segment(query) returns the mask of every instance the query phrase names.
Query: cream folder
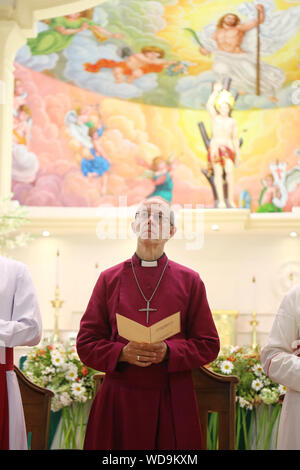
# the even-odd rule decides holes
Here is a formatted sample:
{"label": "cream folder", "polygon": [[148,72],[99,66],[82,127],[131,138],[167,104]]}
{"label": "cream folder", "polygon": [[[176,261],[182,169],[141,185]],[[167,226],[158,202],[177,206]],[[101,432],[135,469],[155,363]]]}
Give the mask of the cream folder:
{"label": "cream folder", "polygon": [[161,341],[170,337],[180,332],[180,312],[176,312],[178,313],[173,314],[149,327],[146,327],[117,313],[116,315],[118,332],[120,336],[130,341],[133,341],[141,343],[153,343]]}

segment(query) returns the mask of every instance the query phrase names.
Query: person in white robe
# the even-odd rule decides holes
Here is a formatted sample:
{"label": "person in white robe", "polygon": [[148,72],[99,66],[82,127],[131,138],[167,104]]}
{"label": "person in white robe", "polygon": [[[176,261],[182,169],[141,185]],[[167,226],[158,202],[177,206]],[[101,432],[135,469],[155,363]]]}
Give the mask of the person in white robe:
{"label": "person in white robe", "polygon": [[276,316],[266,344],[262,349],[261,354],[261,360],[264,371],[274,382],[281,384],[287,387],[287,391],[283,401],[282,410],[280,418],[277,448],[281,450],[300,450],[300,351],[299,347],[300,341],[300,286],[296,286],[290,290],[288,294],[283,298]]}
{"label": "person in white robe", "polygon": [[[42,330],[42,322],[36,293],[31,276],[28,269],[23,263],[0,256],[0,386],[2,394],[0,420],[0,449],[17,450],[27,450],[27,437],[22,402],[16,374],[13,370],[13,347],[18,346],[34,346],[40,342]],[[9,422],[4,422],[6,416]],[[5,409],[5,402],[8,409]]]}

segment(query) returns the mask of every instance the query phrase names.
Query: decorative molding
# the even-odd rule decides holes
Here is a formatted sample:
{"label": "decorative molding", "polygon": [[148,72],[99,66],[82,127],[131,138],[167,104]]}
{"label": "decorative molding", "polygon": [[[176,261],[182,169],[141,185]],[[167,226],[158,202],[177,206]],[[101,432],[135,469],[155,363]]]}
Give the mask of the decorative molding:
{"label": "decorative molding", "polygon": [[[192,234],[209,233],[214,236],[229,234],[275,234],[288,236],[291,231],[300,230],[300,216],[292,213],[268,214],[260,214],[259,219],[247,209],[200,209],[196,210],[190,209],[181,209],[176,215],[176,222],[177,230],[182,230],[183,235],[188,235],[190,226]],[[96,230],[99,225],[105,234],[112,233],[112,230],[117,230],[116,236],[111,238],[118,238],[119,226],[123,231],[129,229],[134,216],[135,207],[129,207],[126,215],[124,208],[108,207],[90,208],[78,207],[33,207],[27,206],[29,222],[27,230],[38,235],[44,230],[49,230],[52,235],[83,233],[96,234]],[[216,224],[220,227],[216,232],[211,227]]]}

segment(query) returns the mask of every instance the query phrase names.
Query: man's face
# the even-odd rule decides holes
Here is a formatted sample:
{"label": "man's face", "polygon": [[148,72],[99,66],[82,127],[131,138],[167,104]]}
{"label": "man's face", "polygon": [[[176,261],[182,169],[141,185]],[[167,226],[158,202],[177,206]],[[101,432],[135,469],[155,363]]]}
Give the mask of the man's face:
{"label": "man's face", "polygon": [[237,21],[236,17],[234,15],[230,14],[229,14],[227,15],[226,15],[223,21],[223,23],[224,23],[228,26],[235,26]]}
{"label": "man's face", "polygon": [[170,209],[166,203],[166,205],[157,203],[145,203],[140,206],[136,214],[136,218],[134,223],[135,231],[139,237],[143,240],[156,241],[160,241],[169,239],[172,228],[170,224]]}
{"label": "man's face", "polygon": [[230,113],[230,109],[231,111],[229,104],[225,102],[222,102],[219,106],[219,113],[224,117],[228,117]]}

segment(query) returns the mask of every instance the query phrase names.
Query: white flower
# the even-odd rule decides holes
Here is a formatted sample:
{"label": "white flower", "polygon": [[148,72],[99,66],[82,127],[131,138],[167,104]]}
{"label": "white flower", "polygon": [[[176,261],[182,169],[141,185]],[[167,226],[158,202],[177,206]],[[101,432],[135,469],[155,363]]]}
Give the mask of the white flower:
{"label": "white flower", "polygon": [[253,379],[251,386],[255,391],[259,391],[263,386],[263,384],[261,380],[259,379],[255,379],[254,381]]}
{"label": "white flower", "polygon": [[72,392],[75,397],[79,397],[84,395],[86,391],[86,388],[82,385],[80,383],[76,382],[71,385]]}
{"label": "white flower", "polygon": [[242,397],[238,397],[239,405],[242,408],[250,409],[250,411],[253,407],[253,406],[250,402],[246,400]]}
{"label": "white flower", "polygon": [[[51,410],[55,412],[56,411],[60,410],[62,408],[62,404],[58,396],[56,395],[52,398],[51,403]],[[48,389],[50,389],[49,386]]]}
{"label": "white flower", "polygon": [[78,375],[78,370],[76,366],[72,364],[70,365],[69,366],[66,375],[67,380],[71,381],[75,381]]}
{"label": "white flower", "polygon": [[240,348],[240,346],[236,346],[230,345],[229,347],[228,345],[229,350],[229,354],[232,354],[237,352]]}
{"label": "white flower", "polygon": [[220,368],[222,372],[222,373],[226,374],[230,374],[232,371],[234,367],[233,363],[230,361],[225,360],[220,364]]}
{"label": "white flower", "polygon": [[60,400],[63,406],[69,406],[71,404],[72,400],[72,399],[68,393],[67,392],[63,392],[60,396]]}
{"label": "white flower", "polygon": [[71,360],[79,360],[79,357],[77,353],[76,349],[73,349],[73,347],[69,354],[70,361]]}
{"label": "white flower", "polygon": [[55,373],[55,369],[56,368],[52,367],[47,366],[42,372],[43,375],[53,374]]}
{"label": "white flower", "polygon": [[261,364],[257,363],[259,364],[255,364],[252,368],[253,371],[256,376],[260,377],[264,372],[262,367]]}
{"label": "white flower", "polygon": [[279,395],[278,390],[274,389],[275,388],[271,389],[265,387],[261,390],[260,395],[263,402],[268,405],[275,403],[278,401]]}
{"label": "white flower", "polygon": [[286,393],[287,389],[287,387],[283,385],[280,384],[278,387],[279,396],[280,395],[282,395]]}
{"label": "white flower", "polygon": [[59,353],[55,352],[51,352],[51,360],[53,365],[57,367],[61,367],[64,363],[64,357]]}

